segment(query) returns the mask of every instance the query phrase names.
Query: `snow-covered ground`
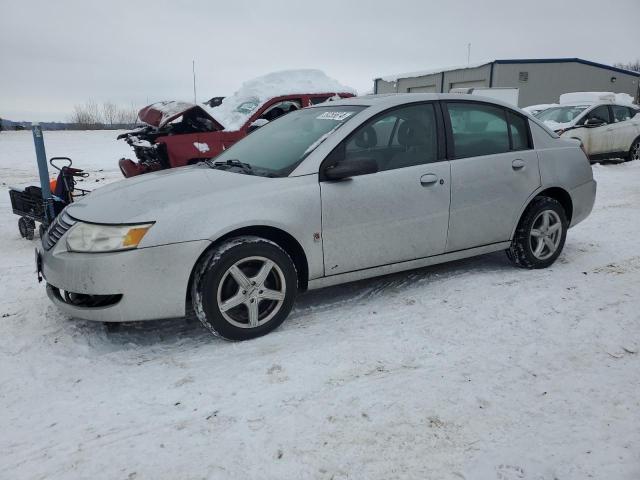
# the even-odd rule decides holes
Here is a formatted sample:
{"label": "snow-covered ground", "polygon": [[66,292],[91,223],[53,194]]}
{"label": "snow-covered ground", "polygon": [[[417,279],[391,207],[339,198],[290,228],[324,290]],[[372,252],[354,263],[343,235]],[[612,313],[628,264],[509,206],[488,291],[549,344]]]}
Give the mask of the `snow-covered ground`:
{"label": "snow-covered ground", "polygon": [[[640,162],[593,167],[600,187],[593,215],[569,233],[564,253],[552,268],[538,271],[515,270],[500,253],[303,295],[284,326],[265,337],[244,343],[228,343],[213,337],[194,320],[152,322],[124,326],[119,332],[107,332],[101,324],[67,319],[50,304],[34,273],[33,243],[20,238],[5,186],[35,178],[35,163],[30,132],[0,132],[0,459],[0,479],[80,478],[145,479],[257,478],[262,479],[534,479],[639,479],[640,470]],[[68,154],[103,182],[119,178],[116,159],[131,152],[125,143],[114,141],[115,132],[44,132],[48,156]]]}

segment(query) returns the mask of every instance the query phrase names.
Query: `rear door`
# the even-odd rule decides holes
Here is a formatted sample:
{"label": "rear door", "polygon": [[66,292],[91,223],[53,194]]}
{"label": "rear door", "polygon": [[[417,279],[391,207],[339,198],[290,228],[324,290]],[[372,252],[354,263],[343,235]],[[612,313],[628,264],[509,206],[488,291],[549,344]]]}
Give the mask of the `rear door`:
{"label": "rear door", "polygon": [[[376,173],[357,176],[340,181],[321,181],[322,217],[322,233],[326,276],[426,257],[443,253],[446,245],[450,196],[450,176],[449,163],[444,157],[444,138],[438,104],[426,103],[399,107],[380,114],[364,124],[334,150],[340,162],[361,159],[375,160],[380,170]],[[323,163],[321,170],[336,163],[331,154]]]}
{"label": "rear door", "polygon": [[444,105],[449,157],[451,161],[451,200],[447,252],[456,251],[509,240],[523,205],[529,197],[540,186],[540,179],[537,154],[533,149],[531,136],[527,119],[519,114],[503,107],[481,102],[463,101],[447,101]]}
{"label": "rear door", "polygon": [[616,153],[626,153],[630,150],[631,145],[639,133],[638,120],[631,120],[635,113],[630,107],[619,105],[611,105],[611,112],[612,122],[609,126],[610,136],[609,143],[610,141],[609,150]]}

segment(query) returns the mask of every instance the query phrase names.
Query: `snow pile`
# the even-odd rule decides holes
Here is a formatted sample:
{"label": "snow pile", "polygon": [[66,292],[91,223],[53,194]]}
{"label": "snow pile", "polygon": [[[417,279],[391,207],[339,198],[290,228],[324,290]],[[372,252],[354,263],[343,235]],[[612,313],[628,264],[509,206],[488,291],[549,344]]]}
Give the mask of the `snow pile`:
{"label": "snow pile", "polygon": [[634,100],[632,96],[626,93],[602,92],[572,92],[560,95],[559,100],[560,104],[592,103],[598,103],[602,102],[609,103],[615,103],[632,105]]}
{"label": "snow pile", "polygon": [[[636,240],[640,235],[640,162],[593,167],[599,192],[592,216],[568,232],[564,253],[549,269],[526,271],[511,266],[502,252],[302,294],[284,325],[264,338],[238,344],[218,340],[194,319],[127,324],[111,333],[102,324],[68,319],[50,303],[34,272],[33,243],[20,238],[4,184],[0,190],[0,478],[5,479],[229,479],[364,479],[531,480],[638,479],[640,360],[640,255]],[[121,178],[116,161],[131,148],[114,138],[119,132],[59,132],[44,132],[48,156],[70,154],[79,167],[91,170],[89,181]],[[0,132],[0,183],[11,184],[37,177],[31,132]]]}
{"label": "snow pile", "polygon": [[526,107],[524,107],[521,109],[532,115],[534,115],[539,112],[546,110],[553,107],[559,106],[560,105],[556,103],[553,103],[549,104],[541,104],[533,105]]}
{"label": "snow pile", "polygon": [[615,102],[621,104],[631,105],[635,105],[634,102],[634,98],[630,95],[626,93],[616,93],[615,96]]}
{"label": "snow pile", "polygon": [[266,101],[275,97],[293,94],[336,93],[348,93],[357,94],[353,88],[343,85],[336,80],[329,77],[322,71],[313,69],[300,69],[275,72],[244,82],[240,89],[230,96],[225,98],[220,106],[212,108],[204,107],[212,116],[228,130],[239,130],[257,109]]}

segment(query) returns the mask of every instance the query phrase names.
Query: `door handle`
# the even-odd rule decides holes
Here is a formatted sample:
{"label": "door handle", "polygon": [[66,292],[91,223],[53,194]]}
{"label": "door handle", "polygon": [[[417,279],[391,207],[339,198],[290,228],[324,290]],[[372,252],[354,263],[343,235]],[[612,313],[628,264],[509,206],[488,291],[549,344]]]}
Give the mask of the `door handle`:
{"label": "door handle", "polygon": [[426,186],[431,185],[437,182],[439,180],[438,179],[437,175],[433,174],[425,174],[420,177],[420,181],[421,185]]}
{"label": "door handle", "polygon": [[519,170],[525,167],[525,162],[521,159],[514,159],[512,163],[512,168],[515,170]]}

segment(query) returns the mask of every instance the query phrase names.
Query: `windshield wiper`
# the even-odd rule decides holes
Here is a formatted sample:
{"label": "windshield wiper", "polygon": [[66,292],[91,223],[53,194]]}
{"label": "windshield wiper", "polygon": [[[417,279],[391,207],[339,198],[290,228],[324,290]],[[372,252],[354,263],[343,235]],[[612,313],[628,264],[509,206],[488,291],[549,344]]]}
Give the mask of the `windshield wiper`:
{"label": "windshield wiper", "polygon": [[239,168],[246,173],[254,174],[253,168],[250,164],[242,162],[236,159],[231,159],[224,161],[212,161],[208,159],[204,161],[209,167],[219,169],[227,170],[233,168]]}

